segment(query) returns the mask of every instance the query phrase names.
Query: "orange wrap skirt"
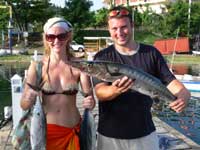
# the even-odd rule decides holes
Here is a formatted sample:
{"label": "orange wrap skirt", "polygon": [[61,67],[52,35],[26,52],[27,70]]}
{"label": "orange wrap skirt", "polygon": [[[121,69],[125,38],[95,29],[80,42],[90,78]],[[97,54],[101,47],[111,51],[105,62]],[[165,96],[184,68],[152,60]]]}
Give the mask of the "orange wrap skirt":
{"label": "orange wrap skirt", "polygon": [[70,128],[57,125],[53,124],[47,124],[47,140],[46,147],[47,145],[47,150],[80,150],[79,137],[78,135],[80,131],[80,122],[79,124],[74,127],[75,128]]}

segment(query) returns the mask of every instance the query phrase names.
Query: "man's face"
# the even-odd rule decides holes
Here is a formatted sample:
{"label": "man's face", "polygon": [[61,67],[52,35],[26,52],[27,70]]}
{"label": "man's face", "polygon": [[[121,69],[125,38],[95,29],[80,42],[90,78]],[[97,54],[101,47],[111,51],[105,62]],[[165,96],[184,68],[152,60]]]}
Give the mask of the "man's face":
{"label": "man's face", "polygon": [[110,18],[108,21],[108,26],[111,37],[116,45],[122,46],[126,46],[131,42],[132,38],[133,31],[132,30],[133,26],[130,21],[128,17],[124,17],[122,18]]}

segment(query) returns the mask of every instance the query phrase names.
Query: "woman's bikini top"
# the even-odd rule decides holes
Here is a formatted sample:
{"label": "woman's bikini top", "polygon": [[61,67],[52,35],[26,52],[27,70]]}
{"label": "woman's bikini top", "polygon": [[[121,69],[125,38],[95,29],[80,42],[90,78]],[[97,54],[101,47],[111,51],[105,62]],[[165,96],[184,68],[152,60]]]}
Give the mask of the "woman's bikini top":
{"label": "woman's bikini top", "polygon": [[41,89],[41,92],[45,95],[52,95],[59,94],[70,95],[74,95],[78,93],[78,84],[72,84],[67,86],[66,90],[64,90],[61,92],[57,92],[55,91],[51,88],[50,87],[48,84],[50,83],[45,82],[45,83]]}
{"label": "woman's bikini top", "polygon": [[[78,83],[70,84],[66,86],[66,89],[61,92],[58,92],[54,91],[54,90],[50,84],[51,83],[47,82],[50,81],[49,73],[48,71],[49,69],[50,59],[49,57],[48,62],[47,68],[46,72],[48,76],[48,81],[46,79],[46,81],[42,81],[39,87],[33,85],[27,82],[27,85],[31,88],[36,91],[40,91],[45,95],[51,95],[60,94],[69,95],[73,95],[77,94],[79,90],[78,85]],[[73,73],[70,67],[70,71],[72,79],[73,79],[74,75],[73,77]]]}

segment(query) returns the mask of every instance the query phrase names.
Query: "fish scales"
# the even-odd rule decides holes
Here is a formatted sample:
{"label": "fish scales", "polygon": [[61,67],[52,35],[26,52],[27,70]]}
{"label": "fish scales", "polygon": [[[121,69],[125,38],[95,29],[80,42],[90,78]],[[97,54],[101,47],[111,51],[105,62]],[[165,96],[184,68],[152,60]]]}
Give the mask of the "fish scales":
{"label": "fish scales", "polygon": [[[133,86],[132,88],[144,94],[151,96],[152,98],[156,98],[156,97],[164,100],[171,101],[175,99],[175,95],[174,97],[171,92],[166,88],[166,86],[161,83],[161,81],[149,74],[143,71],[142,71],[135,67],[125,66],[121,64],[120,63],[118,67],[122,69],[117,70],[125,75],[126,75],[131,78],[136,79],[136,81]],[[114,65],[118,65],[118,64],[112,64]],[[137,89],[135,88],[136,86],[137,88]],[[128,70],[130,71],[127,71]]]}
{"label": "fish scales", "polygon": [[87,74],[102,80],[104,81],[111,82],[124,76],[127,76],[132,79],[135,80],[133,85],[131,89],[141,93],[149,96],[153,99],[157,99],[167,101],[172,101],[176,99],[176,98],[166,87],[160,80],[153,76],[135,67],[117,63],[106,61],[92,61],[78,60],[74,60],[76,61],[71,61],[70,63],[73,67],[78,68],[82,71],[87,73]]}

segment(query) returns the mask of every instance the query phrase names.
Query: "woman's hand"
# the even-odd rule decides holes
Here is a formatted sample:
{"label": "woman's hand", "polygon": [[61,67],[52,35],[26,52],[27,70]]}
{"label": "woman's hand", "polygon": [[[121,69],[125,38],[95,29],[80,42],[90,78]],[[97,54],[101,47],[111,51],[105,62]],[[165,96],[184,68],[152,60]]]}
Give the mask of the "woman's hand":
{"label": "woman's hand", "polygon": [[83,99],[83,101],[82,106],[85,108],[87,108],[91,110],[95,107],[95,101],[93,96],[91,95],[87,96]]}

